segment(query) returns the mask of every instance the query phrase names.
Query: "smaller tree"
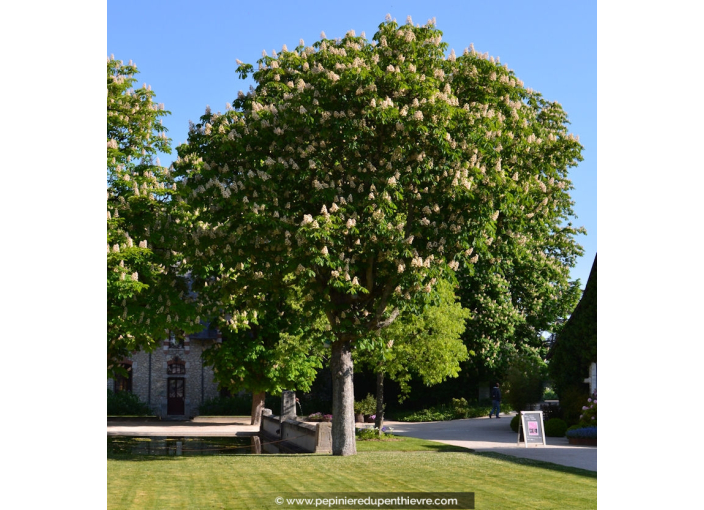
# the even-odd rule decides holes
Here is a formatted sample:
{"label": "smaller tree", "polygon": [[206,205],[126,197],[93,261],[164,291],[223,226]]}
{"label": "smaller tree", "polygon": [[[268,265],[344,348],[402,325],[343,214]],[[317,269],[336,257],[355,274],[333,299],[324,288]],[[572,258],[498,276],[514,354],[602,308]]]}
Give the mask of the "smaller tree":
{"label": "smaller tree", "polygon": [[[317,374],[317,369],[321,368],[324,350],[325,320],[322,316],[316,321],[303,321],[300,303],[301,297],[294,287],[284,288],[275,295],[261,295],[246,305],[239,301],[247,312],[239,314],[236,320],[231,313],[220,318],[223,341],[204,352],[203,359],[214,367],[215,378],[221,387],[233,393],[243,390],[253,392],[251,424],[259,425],[266,394],[280,395],[283,390],[290,389],[308,391]],[[207,289],[224,289],[215,285],[204,287],[204,297],[209,294]]]}
{"label": "smaller tree", "polygon": [[546,379],[546,366],[542,359],[535,353],[533,354],[523,354],[517,355],[512,359],[507,373],[506,386],[504,397],[515,411],[527,410],[528,405],[540,401],[543,391],[543,384]]}
{"label": "smaller tree", "polygon": [[356,351],[356,360],[374,370],[377,376],[377,406],[375,423],[380,432],[383,425],[384,393],[384,380],[385,376],[399,383],[402,393],[400,400],[404,400],[411,390],[409,382],[413,374],[417,374],[425,384],[429,386],[441,383],[449,377],[457,377],[460,370],[460,363],[468,358],[469,354],[460,337],[465,329],[465,320],[470,317],[470,312],[462,307],[455,296],[451,283],[446,280],[439,280],[433,300],[429,301],[420,314],[409,313],[402,315],[391,325],[377,334],[381,341],[373,343],[377,348]]}

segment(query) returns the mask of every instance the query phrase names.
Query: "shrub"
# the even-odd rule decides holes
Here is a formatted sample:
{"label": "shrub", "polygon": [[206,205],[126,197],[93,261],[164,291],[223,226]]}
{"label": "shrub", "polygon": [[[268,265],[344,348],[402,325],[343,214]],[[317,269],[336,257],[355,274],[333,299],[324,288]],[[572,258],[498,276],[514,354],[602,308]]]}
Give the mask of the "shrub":
{"label": "shrub", "polygon": [[564,437],[567,429],[567,424],[561,419],[557,418],[553,418],[545,421],[544,427],[545,433],[547,437]]}
{"label": "shrub", "polygon": [[510,422],[510,426],[512,430],[516,433],[518,433],[519,427],[519,425],[520,415],[515,415]]}
{"label": "shrub", "polygon": [[580,417],[579,425],[583,427],[597,427],[597,408],[596,391],[592,397],[588,397],[586,405],[582,406],[582,413]]}
{"label": "shrub", "polygon": [[396,417],[398,421],[411,422],[445,421],[454,419],[455,417],[454,411],[446,406],[441,406],[408,413],[402,413]]}
{"label": "shrub", "polygon": [[368,440],[381,440],[393,438],[393,434],[388,433],[383,430],[388,430],[385,426],[380,434],[378,428],[360,428],[356,429],[356,439],[361,441]]}
{"label": "shrub", "polygon": [[138,396],[128,391],[114,392],[108,389],[107,398],[107,414],[110,416],[151,416],[154,414],[149,407],[140,400]]}
{"label": "shrub", "polygon": [[[477,405],[470,407],[466,416],[468,418],[474,418],[487,416],[491,410],[491,405]],[[501,410],[503,412],[507,412],[502,405]]]}
{"label": "shrub", "polygon": [[543,400],[555,400],[559,399],[557,394],[553,389],[549,387],[545,387],[543,394]]}
{"label": "shrub", "polygon": [[567,430],[566,435],[569,438],[597,438],[597,426],[591,426],[589,427],[571,427]]}
{"label": "shrub", "polygon": [[563,413],[562,417],[568,424],[572,425],[577,424],[580,420],[579,416],[583,413],[582,408],[589,395],[588,394],[588,388],[586,391],[583,384],[582,386],[573,386],[560,391],[559,397],[560,399],[560,407]]}
{"label": "shrub", "polygon": [[[510,412],[514,410],[510,403],[502,400],[500,405],[501,411],[502,413],[506,413]],[[491,403],[488,404],[488,409],[491,410]]]}
{"label": "shrub", "polygon": [[512,361],[507,373],[507,388],[505,392],[505,399],[515,411],[527,410],[528,405],[540,401],[543,394],[543,382],[545,379],[545,364],[538,356],[523,355],[515,357]]}
{"label": "shrub", "polygon": [[452,407],[454,418],[466,418],[469,413],[469,406],[465,398],[456,399],[454,397],[452,400]]}
{"label": "shrub", "polygon": [[412,422],[445,421],[455,419],[484,417],[488,415],[492,405],[484,401],[476,402],[468,402],[463,398],[458,399],[452,399],[451,405],[443,405],[435,406],[418,411],[414,411],[398,412],[394,413],[394,417],[397,421]]}
{"label": "shrub", "polygon": [[371,394],[367,394],[367,396],[363,399],[354,403],[354,410],[355,414],[362,414],[366,416],[369,416],[376,413],[376,398]]}

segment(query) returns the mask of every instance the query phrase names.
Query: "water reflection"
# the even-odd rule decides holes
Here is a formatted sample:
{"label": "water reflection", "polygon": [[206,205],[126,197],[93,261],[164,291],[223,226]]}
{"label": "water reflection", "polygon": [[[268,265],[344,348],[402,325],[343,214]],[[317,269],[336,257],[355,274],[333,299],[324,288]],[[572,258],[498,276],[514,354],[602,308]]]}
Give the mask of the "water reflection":
{"label": "water reflection", "polygon": [[252,436],[228,437],[187,437],[165,436],[142,437],[112,436],[107,436],[107,449],[108,455],[142,455],[165,456],[192,456],[215,455],[230,455],[276,453],[271,451],[268,447],[263,448],[260,436]]}

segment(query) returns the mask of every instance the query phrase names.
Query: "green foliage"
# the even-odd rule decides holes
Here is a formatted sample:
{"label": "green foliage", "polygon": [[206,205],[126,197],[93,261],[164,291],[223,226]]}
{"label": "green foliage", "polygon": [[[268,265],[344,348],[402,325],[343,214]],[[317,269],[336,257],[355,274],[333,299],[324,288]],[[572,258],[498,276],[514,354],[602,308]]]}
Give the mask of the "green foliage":
{"label": "green foliage", "polygon": [[325,334],[322,319],[315,322],[301,320],[300,306],[300,295],[294,287],[284,287],[276,294],[260,296],[250,302],[250,317],[236,328],[222,316],[218,317],[224,337],[222,343],[214,345],[203,353],[203,359],[214,368],[214,376],[220,386],[234,393],[243,390],[255,393],[263,391],[278,396],[284,389],[308,391],[317,373],[317,369],[322,368],[323,344]]}
{"label": "green foliage", "polygon": [[562,390],[560,397],[560,407],[563,412],[563,418],[568,424],[573,425],[578,423],[582,414],[582,407],[589,397],[587,386],[583,383],[577,386],[569,387]]}
{"label": "green foliage", "polygon": [[383,432],[379,433],[378,429],[370,428],[357,428],[355,433],[357,441],[380,440],[385,440],[394,439],[394,435],[389,433]]}
{"label": "green foliage", "polygon": [[545,379],[545,364],[536,354],[515,356],[512,360],[507,373],[505,390],[502,395],[503,399],[507,400],[513,409],[518,411],[526,410],[528,405],[540,401],[543,393],[543,383]]}
{"label": "green foliage", "polygon": [[520,420],[520,415],[516,414],[511,420],[510,423],[510,427],[513,432],[518,433]]}
{"label": "green foliage", "polygon": [[108,389],[107,392],[107,416],[153,416],[153,412],[145,403],[141,401],[137,395],[127,391],[121,391],[116,393]]}
{"label": "green foliage", "polygon": [[[274,295],[284,284],[296,284],[303,296],[301,313],[312,320],[324,315],[335,338],[332,365],[341,364],[343,346],[371,347],[380,339],[371,333],[389,326],[401,313],[420,313],[424,299],[440,281],[456,273],[496,275],[493,281],[475,280],[464,308],[478,310],[484,329],[470,349],[491,362],[496,337],[490,324],[507,315],[497,295],[517,294],[511,318],[529,312],[528,319],[501,326],[502,330],[533,332],[561,308],[553,303],[569,288],[564,282],[579,250],[573,238],[579,230],[563,225],[572,215],[567,169],[581,160],[581,145],[567,130],[567,117],[559,104],[526,87],[507,67],[474,51],[446,56],[447,47],[433,21],[421,27],[388,20],[380,25],[372,43],[351,31],[338,40],[326,39],[260,58],[257,69],[241,62],[236,72],[243,78],[252,73],[256,86],[247,94],[241,93],[226,113],[207,111],[191,129],[187,143],[178,147],[177,174],[183,177],[178,191],[193,218],[193,239],[185,247],[194,274],[210,284],[201,297],[205,314],[220,315],[225,309],[233,329],[248,320],[252,297]],[[353,410],[345,406],[344,413],[336,413],[333,427],[343,427]],[[353,371],[344,369],[347,384]]]}
{"label": "green foliage", "polygon": [[549,356],[549,367],[550,375],[553,380],[563,408],[569,409],[570,418],[574,420],[574,412],[583,403],[588,392],[583,382],[584,378],[588,376],[591,363],[597,361],[597,261],[596,256],[583,294],[579,303],[557,337]]}
{"label": "green foliage", "polygon": [[545,387],[543,394],[543,400],[556,400],[559,398],[557,394],[553,389],[549,387]]}
{"label": "green foliage", "polygon": [[376,412],[376,398],[372,394],[368,394],[365,398],[359,401],[355,401],[354,406],[354,410],[355,414],[362,414],[366,416],[374,415]]}
{"label": "green foliage", "polygon": [[544,427],[545,433],[547,437],[564,437],[567,429],[567,425],[565,421],[561,419],[557,418],[552,418],[545,421]]}
{"label": "green foliage", "polygon": [[485,402],[467,402],[465,398],[453,399],[450,405],[444,404],[428,408],[418,411],[398,411],[393,415],[397,421],[412,422],[445,421],[456,419],[473,418],[487,416],[491,409],[491,405]]}
{"label": "green foliage", "polygon": [[455,399],[454,397],[452,400],[452,406],[455,419],[456,418],[466,418],[469,413],[469,406],[465,398]]}
{"label": "green foliage", "polygon": [[587,399],[587,403],[582,407],[582,412],[580,418],[579,425],[583,427],[597,427],[597,405],[596,392],[592,396]]}
{"label": "green foliage", "polygon": [[199,406],[199,414],[203,416],[247,416],[251,414],[252,400],[251,394],[242,396],[236,395],[227,397],[219,396],[207,400]]}
{"label": "green foliage", "polygon": [[451,283],[444,279],[438,281],[435,293],[419,314],[408,312],[401,315],[390,326],[379,331],[376,335],[380,341],[374,343],[375,349],[357,349],[354,353],[354,360],[377,372],[382,372],[400,385],[399,402],[406,398],[411,388],[409,383],[413,375],[418,376],[426,386],[436,385],[449,377],[457,377],[460,369],[460,363],[468,358],[468,352],[461,339],[461,335],[465,328],[465,321],[470,315],[469,311],[463,308],[456,300]]}
{"label": "green foliage", "polygon": [[[495,259],[507,238],[519,233],[555,235],[554,250],[541,250],[540,265],[562,267],[572,256],[560,254],[561,243],[569,245],[575,229],[554,230],[553,225],[571,214],[566,170],[580,159],[581,146],[566,130],[566,116],[559,105],[524,87],[511,70],[473,51],[446,60],[440,31],[432,24],[417,27],[389,22],[380,24],[374,45],[351,33],[336,41],[328,39],[261,58],[254,91],[240,96],[225,114],[207,111],[190,133],[188,143],[179,147],[178,173],[183,176],[183,198],[199,212],[197,240],[192,249],[198,270],[211,265],[216,247],[218,261],[252,291],[274,285],[284,275],[292,275],[308,297],[305,311],[324,310],[336,334],[362,338],[367,331],[382,328],[395,309],[407,308],[408,299],[433,287],[441,275],[484,258]],[[522,251],[529,265],[536,260],[531,242]],[[254,68],[242,63],[238,71],[246,77]]]}
{"label": "green foliage", "polygon": [[437,406],[424,409],[420,411],[416,411],[408,413],[397,413],[396,418],[398,421],[407,422],[419,422],[442,421],[447,421],[455,419],[455,410],[448,406]]}
{"label": "green foliage", "polygon": [[160,165],[157,152],[170,153],[170,145],[160,118],[170,112],[153,102],[154,93],[150,87],[133,88],[138,70],[131,62],[127,65],[110,57],[107,62],[107,369],[109,378],[121,371],[118,363],[136,349],[152,349],[173,330],[199,330],[199,318],[194,319],[193,305],[183,296],[188,294],[188,284],[182,276],[187,271],[179,253],[183,242],[183,214],[173,196],[175,185],[172,173]]}

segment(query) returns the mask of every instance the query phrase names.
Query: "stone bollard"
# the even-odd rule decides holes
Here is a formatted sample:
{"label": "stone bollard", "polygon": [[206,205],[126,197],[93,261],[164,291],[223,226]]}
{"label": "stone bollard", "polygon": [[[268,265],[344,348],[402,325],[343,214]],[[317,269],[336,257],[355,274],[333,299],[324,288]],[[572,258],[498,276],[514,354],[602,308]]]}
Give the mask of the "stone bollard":
{"label": "stone bollard", "polygon": [[331,427],[332,423],[328,422],[318,422],[316,429],[316,446],[315,453],[332,453],[332,440]]}
{"label": "stone bollard", "polygon": [[288,419],[296,419],[296,411],[295,392],[286,390],[282,392],[281,403],[281,408],[280,421],[283,422]]}

